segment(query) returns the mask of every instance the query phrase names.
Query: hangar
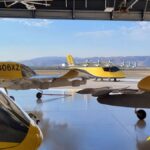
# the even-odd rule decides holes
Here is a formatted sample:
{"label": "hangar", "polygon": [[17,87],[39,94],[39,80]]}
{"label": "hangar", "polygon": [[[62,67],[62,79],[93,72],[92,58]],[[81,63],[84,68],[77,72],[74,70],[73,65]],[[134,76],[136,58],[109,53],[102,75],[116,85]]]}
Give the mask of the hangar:
{"label": "hangar", "polygon": [[99,20],[118,20],[139,21],[144,21],[142,20],[149,21],[150,19],[150,4],[149,0],[43,0],[17,0],[19,1],[13,0],[1,0],[0,3],[0,17],[17,18],[37,18],[58,19],[78,19]]}

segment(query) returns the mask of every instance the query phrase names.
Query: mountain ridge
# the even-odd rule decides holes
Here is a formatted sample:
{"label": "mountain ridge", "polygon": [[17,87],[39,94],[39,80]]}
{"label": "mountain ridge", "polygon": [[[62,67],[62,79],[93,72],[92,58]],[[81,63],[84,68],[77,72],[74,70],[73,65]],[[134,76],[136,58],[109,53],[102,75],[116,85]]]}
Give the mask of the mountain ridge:
{"label": "mountain ridge", "polygon": [[[137,66],[150,67],[150,56],[114,56],[112,57],[88,57],[84,58],[80,57],[76,57],[74,58],[76,63],[86,63],[87,61],[93,63],[97,63],[99,61],[104,62],[108,62],[110,61],[115,64],[118,65],[122,64],[123,62],[126,63],[135,63],[135,62],[139,65]],[[20,62],[28,66],[41,67],[58,66],[59,66],[64,63],[66,63],[66,57],[52,56],[48,56],[44,57],[39,57],[27,60],[24,60]]]}

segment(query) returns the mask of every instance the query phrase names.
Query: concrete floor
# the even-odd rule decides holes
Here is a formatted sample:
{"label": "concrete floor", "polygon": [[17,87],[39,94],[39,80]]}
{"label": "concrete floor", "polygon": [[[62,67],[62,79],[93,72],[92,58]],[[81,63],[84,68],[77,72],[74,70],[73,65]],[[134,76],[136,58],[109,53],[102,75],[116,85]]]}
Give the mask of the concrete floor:
{"label": "concrete floor", "polygon": [[[24,110],[35,113],[41,121],[39,125],[44,135],[44,140],[39,150],[149,150],[150,148],[146,149],[143,149],[143,145],[147,145],[147,141],[146,143],[145,140],[150,134],[150,110],[147,109],[147,117],[145,121],[139,121],[134,113],[134,109],[130,108],[126,108],[110,106],[99,104],[96,99],[89,95],[82,95],[76,94],[73,92],[84,87],[80,87],[76,88],[72,88],[71,90],[62,88],[56,89],[46,90],[45,93],[57,93],[61,94],[70,92],[73,96],[43,96],[43,103],[37,103],[35,98],[36,90],[20,91],[9,91],[9,94],[15,96],[16,100]],[[136,89],[137,80],[132,81],[127,79],[121,82],[99,82],[89,81],[86,87],[92,86],[97,87],[106,86],[125,87],[130,86]]]}

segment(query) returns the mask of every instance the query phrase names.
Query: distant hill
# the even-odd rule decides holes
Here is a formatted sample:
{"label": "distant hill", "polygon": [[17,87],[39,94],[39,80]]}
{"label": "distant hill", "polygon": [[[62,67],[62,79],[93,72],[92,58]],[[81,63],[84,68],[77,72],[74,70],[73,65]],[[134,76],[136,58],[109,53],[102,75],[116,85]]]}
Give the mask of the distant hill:
{"label": "distant hill", "polygon": [[39,67],[43,67],[56,66],[65,62],[66,60],[66,58],[64,57],[42,57],[38,58],[33,58],[35,59],[21,61],[21,63],[22,63],[28,66]]}
{"label": "distant hill", "polygon": [[[124,57],[120,56],[121,57],[117,56],[119,57],[93,57],[83,58],[75,57],[76,64],[77,63],[83,63],[87,62],[87,60],[90,62],[98,62],[98,60],[102,61],[103,62],[107,62],[111,61],[113,63],[117,65],[121,65],[123,62],[128,63],[135,63],[135,62],[139,65],[137,66],[146,67],[150,67],[150,56],[128,56]],[[25,60],[20,63],[22,63],[29,66],[36,67],[45,67],[54,66],[58,66],[66,62],[66,58],[64,57],[55,57],[52,56],[48,57],[44,57],[36,58],[29,60]]]}

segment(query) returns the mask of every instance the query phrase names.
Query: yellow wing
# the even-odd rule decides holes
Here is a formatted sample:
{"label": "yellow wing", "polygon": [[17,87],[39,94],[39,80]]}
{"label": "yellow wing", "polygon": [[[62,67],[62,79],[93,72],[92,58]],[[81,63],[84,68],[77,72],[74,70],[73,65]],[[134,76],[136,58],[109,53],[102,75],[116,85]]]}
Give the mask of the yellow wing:
{"label": "yellow wing", "polygon": [[63,79],[61,78],[65,79],[69,79],[76,78],[80,77],[90,79],[88,78],[93,78],[94,76],[87,72],[87,71],[79,69],[70,69],[68,72],[60,77],[58,78]]}

